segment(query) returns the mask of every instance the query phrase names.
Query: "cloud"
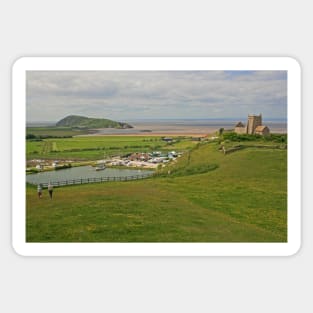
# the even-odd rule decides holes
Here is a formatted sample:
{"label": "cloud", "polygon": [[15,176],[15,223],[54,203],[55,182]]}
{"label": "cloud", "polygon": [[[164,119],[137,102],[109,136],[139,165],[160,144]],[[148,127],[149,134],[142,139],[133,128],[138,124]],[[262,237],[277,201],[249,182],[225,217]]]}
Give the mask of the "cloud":
{"label": "cloud", "polygon": [[145,118],[178,118],[243,117],[250,113],[257,113],[262,112],[264,116],[275,117],[286,117],[287,105],[287,71],[281,71],[91,71],[28,71],[27,76],[27,100],[27,121],[46,120],[56,121],[69,114],[81,114],[93,117],[103,117],[121,120]]}

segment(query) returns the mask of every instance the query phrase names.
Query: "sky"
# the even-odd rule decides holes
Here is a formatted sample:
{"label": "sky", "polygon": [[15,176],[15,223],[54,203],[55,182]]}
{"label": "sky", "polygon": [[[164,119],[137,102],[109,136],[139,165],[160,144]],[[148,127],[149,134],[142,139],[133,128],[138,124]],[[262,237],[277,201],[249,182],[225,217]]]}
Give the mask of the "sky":
{"label": "sky", "polygon": [[245,117],[249,114],[257,114],[262,113],[263,119],[280,118],[287,119],[287,71],[27,71],[26,82],[26,106],[27,122],[51,121],[55,122],[69,115],[80,115],[89,117],[106,118],[124,122],[141,119],[173,119],[240,118]]}

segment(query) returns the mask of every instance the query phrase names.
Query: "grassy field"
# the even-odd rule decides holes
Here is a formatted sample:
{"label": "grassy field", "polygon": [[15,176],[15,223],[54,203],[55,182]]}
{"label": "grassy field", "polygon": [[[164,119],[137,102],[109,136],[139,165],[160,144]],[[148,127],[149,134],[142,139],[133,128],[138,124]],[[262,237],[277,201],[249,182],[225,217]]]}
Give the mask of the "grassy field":
{"label": "grassy field", "polygon": [[[26,233],[28,242],[286,242],[287,238],[287,150],[271,149],[248,148],[225,155],[218,150],[218,143],[192,144],[194,149],[180,157],[178,162],[160,172],[159,176],[139,181],[102,183],[55,188],[53,201],[49,199],[46,189],[42,199],[37,199],[36,188],[27,185],[27,210]],[[143,146],[151,142],[136,138],[134,143],[119,141],[120,145],[137,145],[139,141]],[[83,143],[88,148],[88,139],[79,138],[78,146]],[[60,150],[66,148],[61,140],[55,142]],[[105,140],[110,141],[112,146],[118,146],[112,137]],[[162,143],[158,141],[151,141],[153,145]],[[103,141],[99,139],[99,147]],[[74,141],[70,147],[76,146]]]}
{"label": "grassy field", "polygon": [[78,130],[80,129],[74,130],[69,127],[57,127],[52,126],[48,127],[27,127],[26,130],[26,135],[30,135],[31,134],[35,136],[47,137],[63,137],[80,135],[84,134],[88,134],[88,130]]}
{"label": "grassy field", "polygon": [[151,136],[89,136],[87,137],[59,138],[54,138],[44,139],[40,141],[27,140],[26,145],[26,154],[27,160],[40,158],[51,159],[73,159],[90,160],[101,159],[104,155],[109,156],[119,154],[125,154],[133,152],[147,152],[157,150],[184,150],[192,148],[197,143],[189,138],[180,137],[176,137],[174,143],[166,143],[161,137]]}

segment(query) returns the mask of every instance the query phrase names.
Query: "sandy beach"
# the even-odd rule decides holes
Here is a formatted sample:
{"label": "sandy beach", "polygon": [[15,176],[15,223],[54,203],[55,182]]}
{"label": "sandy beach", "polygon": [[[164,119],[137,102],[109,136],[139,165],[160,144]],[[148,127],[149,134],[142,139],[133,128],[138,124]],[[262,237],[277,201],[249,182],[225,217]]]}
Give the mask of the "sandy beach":
{"label": "sandy beach", "polygon": [[[134,128],[124,129],[112,129],[108,128],[95,130],[96,132],[92,134],[99,136],[103,135],[126,136],[189,136],[196,137],[213,136],[218,132],[220,128],[224,128],[226,130],[233,130],[237,121],[227,120],[180,120],[166,121],[162,121],[143,121],[129,122]],[[262,124],[269,126],[271,133],[287,133],[287,127],[286,123],[282,122],[271,121],[267,122],[266,121]]]}

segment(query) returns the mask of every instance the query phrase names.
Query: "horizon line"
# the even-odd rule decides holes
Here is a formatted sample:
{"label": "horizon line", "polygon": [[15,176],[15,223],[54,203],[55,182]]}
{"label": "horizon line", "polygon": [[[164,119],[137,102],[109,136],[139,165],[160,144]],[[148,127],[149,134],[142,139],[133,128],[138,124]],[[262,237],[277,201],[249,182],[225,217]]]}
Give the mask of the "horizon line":
{"label": "horizon line", "polygon": [[[207,120],[216,121],[220,120],[239,121],[246,120],[247,116],[245,117],[227,117],[205,118],[186,118],[165,118],[167,117],[161,118],[138,118],[120,119],[117,121],[122,122],[127,122],[146,121],[175,121],[179,120],[184,121],[190,121],[195,120],[193,121]],[[37,124],[42,123],[55,124],[60,120],[35,120],[27,121],[26,119],[26,125],[31,124]],[[289,118],[285,117],[272,117],[264,118],[262,115],[262,120],[265,121],[269,121],[274,120],[287,122]]]}

